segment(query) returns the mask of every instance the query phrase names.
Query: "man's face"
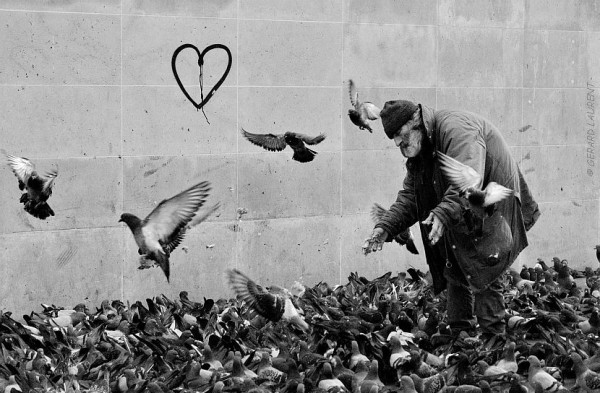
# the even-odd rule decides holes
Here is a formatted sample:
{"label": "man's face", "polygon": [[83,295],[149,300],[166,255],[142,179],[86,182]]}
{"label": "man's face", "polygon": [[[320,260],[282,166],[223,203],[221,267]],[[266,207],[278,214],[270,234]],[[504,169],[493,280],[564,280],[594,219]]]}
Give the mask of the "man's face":
{"label": "man's face", "polygon": [[408,122],[410,123],[403,125],[400,130],[394,135],[394,141],[396,146],[400,148],[402,154],[407,158],[411,158],[416,156],[420,153],[421,149],[423,133],[418,126],[413,128],[412,122]]}

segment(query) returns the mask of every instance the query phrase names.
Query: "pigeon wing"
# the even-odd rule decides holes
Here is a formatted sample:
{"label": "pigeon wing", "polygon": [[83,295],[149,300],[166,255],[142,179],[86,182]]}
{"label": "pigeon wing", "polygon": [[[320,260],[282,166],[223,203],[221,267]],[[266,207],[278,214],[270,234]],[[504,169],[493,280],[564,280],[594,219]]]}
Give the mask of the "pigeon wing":
{"label": "pigeon wing", "polygon": [[447,155],[439,151],[437,152],[441,170],[451,185],[463,192],[472,187],[479,187],[481,180],[481,176],[474,169]]}
{"label": "pigeon wing", "polygon": [[43,180],[44,181],[43,188],[42,190],[44,194],[51,194],[51,192],[53,185],[54,181],[58,174],[58,167],[47,172]]}
{"label": "pigeon wing", "polygon": [[314,145],[319,143],[323,141],[326,137],[327,136],[323,133],[320,134],[315,137],[310,137],[306,135],[298,133],[288,133],[288,135],[292,135],[296,138],[299,139],[305,143],[309,145]]}
{"label": "pigeon wing", "polygon": [[204,211],[195,215],[194,217],[189,223],[187,227],[188,229],[193,227],[201,223],[207,219],[210,215],[217,211],[220,207],[220,202],[218,202],[213,205]]}
{"label": "pigeon wing", "polygon": [[507,188],[495,182],[490,182],[486,187],[485,192],[486,190],[486,195],[484,200],[483,207],[485,207],[501,201],[502,200],[513,194],[513,190]]}
{"label": "pigeon wing", "polygon": [[187,227],[182,227],[178,230],[177,230],[169,237],[163,242],[161,240],[161,244],[163,249],[168,256],[171,252],[177,248],[184,238],[186,233]]}
{"label": "pigeon wing", "polygon": [[166,250],[172,251],[181,241],[185,233],[185,226],[191,221],[199,207],[203,205],[208,195],[210,188],[209,182],[203,181],[185,190],[171,198],[162,201],[144,220],[142,225],[146,233],[153,233]]}
{"label": "pigeon wing", "polygon": [[352,105],[356,108],[357,108],[358,102],[358,93],[356,89],[356,87],[352,79],[349,79],[348,83],[350,100]]}
{"label": "pigeon wing", "polygon": [[240,271],[236,269],[229,269],[227,273],[228,282],[236,294],[237,298],[241,299],[262,316],[274,322],[280,320],[283,314],[285,305],[285,300],[283,296],[271,294],[258,285],[251,279]]}
{"label": "pigeon wing", "polygon": [[8,154],[3,150],[2,151],[6,156],[10,167],[15,175],[22,183],[26,184],[31,175],[34,170],[34,165],[26,158],[22,157],[18,157]]}
{"label": "pigeon wing", "polygon": [[375,120],[380,118],[380,112],[381,110],[377,106],[370,102],[364,102],[361,106],[361,115],[362,115],[370,120]]}
{"label": "pigeon wing", "polygon": [[284,135],[266,134],[256,134],[245,131],[242,127],[242,135],[248,140],[252,143],[265,149],[271,151],[281,151],[286,148],[287,143],[285,142]]}

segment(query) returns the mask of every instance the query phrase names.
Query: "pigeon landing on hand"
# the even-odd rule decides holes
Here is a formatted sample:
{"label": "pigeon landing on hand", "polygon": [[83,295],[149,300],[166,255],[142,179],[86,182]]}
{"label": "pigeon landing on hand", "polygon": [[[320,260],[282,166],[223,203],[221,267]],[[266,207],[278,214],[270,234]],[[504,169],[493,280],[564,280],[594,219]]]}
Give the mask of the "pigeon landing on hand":
{"label": "pigeon landing on hand", "polygon": [[439,151],[437,151],[441,170],[451,185],[459,190],[460,194],[466,198],[481,218],[484,212],[490,216],[493,212],[493,207],[495,203],[499,202],[513,194],[513,190],[507,188],[495,182],[489,182],[485,189],[481,189],[482,176],[472,168],[449,156]]}
{"label": "pigeon landing on hand", "polygon": [[307,331],[309,327],[307,323],[303,320],[293,303],[290,297],[292,293],[281,287],[271,286],[269,291],[263,288],[237,269],[231,269],[226,271],[228,281],[238,298],[244,301],[261,316],[271,321],[276,322],[282,319],[285,321],[293,323],[301,329]]}
{"label": "pigeon landing on hand", "polygon": [[271,151],[280,151],[284,150],[286,146],[290,146],[294,152],[292,159],[304,163],[312,161],[317,153],[314,151],[306,147],[305,144],[311,145],[315,145],[323,141],[326,136],[322,133],[315,137],[310,137],[303,134],[291,132],[287,132],[283,134],[256,134],[245,131],[242,127],[242,135],[252,143],[265,149]]}
{"label": "pigeon landing on hand", "polygon": [[355,84],[351,78],[348,82],[349,88],[350,101],[354,108],[349,110],[348,114],[352,122],[360,128],[358,129],[367,129],[371,134],[373,131],[370,125],[370,121],[378,119],[380,116],[380,110],[377,106],[370,102],[360,102],[358,98],[358,93]]}
{"label": "pigeon landing on hand", "polygon": [[52,193],[52,188],[59,169],[54,169],[48,172],[43,176],[39,175],[34,166],[27,158],[14,156],[6,153],[3,149],[2,152],[7,157],[9,166],[19,181],[19,189],[26,191],[21,195],[20,202],[24,204],[24,209],[34,217],[44,220],[50,216],[54,216],[56,214],[46,202]]}
{"label": "pigeon landing on hand", "polygon": [[[400,246],[405,245],[408,251],[409,251],[413,254],[419,254],[418,250],[415,243],[414,237],[410,228],[407,229],[399,233],[394,239]],[[371,210],[371,216],[374,222],[377,223],[385,213],[387,210],[380,205],[375,203]]]}
{"label": "pigeon landing on hand", "polygon": [[132,232],[139,248],[138,252],[144,260],[153,260],[161,267],[168,281],[170,277],[170,267],[169,258],[170,254],[180,243],[183,239],[189,224],[194,217],[197,211],[204,203],[207,197],[210,186],[209,182],[204,181],[185,190],[171,198],[164,200],[143,220],[130,213],[122,214],[119,222],[125,222]]}

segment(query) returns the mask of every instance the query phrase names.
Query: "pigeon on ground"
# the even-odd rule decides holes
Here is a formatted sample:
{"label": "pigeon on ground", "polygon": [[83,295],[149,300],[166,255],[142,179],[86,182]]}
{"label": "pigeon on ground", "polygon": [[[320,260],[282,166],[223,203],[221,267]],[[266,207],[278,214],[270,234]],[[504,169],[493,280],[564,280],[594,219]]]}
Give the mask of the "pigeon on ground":
{"label": "pigeon on ground", "polygon": [[596,393],[600,392],[600,375],[596,372],[589,369],[584,363],[582,358],[579,354],[575,352],[571,352],[569,356],[573,362],[574,369],[576,374],[576,383],[583,392],[592,393]]}
{"label": "pigeon on ground", "polygon": [[247,276],[237,269],[228,269],[227,274],[228,281],[238,298],[244,301],[261,316],[271,321],[276,322],[283,320],[292,323],[306,332],[310,326],[303,320],[291,299],[291,293],[283,288],[271,286],[269,291],[263,288]]}
{"label": "pigeon on ground", "polygon": [[513,190],[507,188],[495,182],[489,182],[485,188],[481,190],[482,176],[472,168],[449,156],[439,151],[437,153],[439,158],[440,166],[442,172],[451,185],[459,190],[460,194],[466,198],[479,217],[483,217],[484,210],[487,215],[492,215],[494,204],[501,201],[509,196],[513,194]]}
{"label": "pigeon on ground", "polygon": [[352,122],[360,128],[358,129],[367,129],[371,134],[373,131],[370,125],[370,121],[378,119],[380,116],[380,110],[377,106],[370,102],[363,102],[359,101],[356,87],[352,79],[348,80],[350,100],[354,108],[349,110],[348,114]]}
{"label": "pigeon on ground", "polygon": [[286,132],[283,134],[256,134],[248,132],[242,128],[242,135],[252,143],[265,149],[271,151],[283,151],[288,144],[293,149],[294,153],[292,159],[304,163],[312,161],[317,153],[314,151],[306,147],[305,144],[312,145],[318,144],[324,140],[326,136],[322,133],[315,137],[310,137],[303,134],[291,132]]}
{"label": "pigeon on ground", "polygon": [[516,345],[514,341],[508,341],[505,346],[503,350],[503,354],[501,358],[494,364],[507,372],[512,372],[516,373],[518,370],[518,365],[516,359],[515,351]]}
{"label": "pigeon on ground", "polygon": [[51,195],[54,181],[58,174],[58,169],[53,169],[44,175],[40,175],[35,169],[35,167],[31,161],[24,157],[17,157],[6,153],[3,149],[2,153],[7,157],[9,166],[19,181],[19,190],[25,190],[19,201],[24,204],[24,209],[34,217],[44,220],[50,216],[56,215],[47,202],[48,199]]}
{"label": "pigeon on ground", "polygon": [[[408,251],[409,251],[413,254],[419,254],[417,247],[416,249],[415,239],[410,228],[408,228],[394,237],[395,241],[401,245],[399,246],[405,245]],[[371,215],[372,219],[376,224],[381,218],[387,211],[384,207],[376,203],[375,202],[371,210]]]}
{"label": "pigeon on ground", "polygon": [[547,372],[543,369],[540,360],[536,356],[530,355],[527,359],[529,363],[528,378],[529,383],[533,386],[537,384],[541,385],[544,391],[557,391],[562,388],[562,384],[553,376]]}
{"label": "pigeon on ground", "polygon": [[170,276],[170,267],[169,258],[170,254],[180,243],[183,239],[189,224],[194,217],[197,211],[204,203],[208,195],[210,188],[209,182],[203,181],[185,190],[169,199],[164,200],[143,220],[132,214],[128,213],[122,214],[119,222],[125,222],[132,232],[139,248],[138,252],[144,260],[154,260],[161,268],[169,282]]}

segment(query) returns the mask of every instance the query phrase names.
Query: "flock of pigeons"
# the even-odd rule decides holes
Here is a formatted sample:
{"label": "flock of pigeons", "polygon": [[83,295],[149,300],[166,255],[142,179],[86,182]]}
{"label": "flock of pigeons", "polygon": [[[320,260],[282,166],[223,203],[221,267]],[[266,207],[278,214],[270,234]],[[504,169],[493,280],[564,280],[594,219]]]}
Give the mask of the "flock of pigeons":
{"label": "flock of pigeons", "polygon": [[[43,305],[44,311],[23,315],[24,324],[13,319],[10,312],[0,312],[0,386],[5,393],[54,392],[207,392],[374,393],[390,391],[411,393],[462,392],[554,392],[565,391],[600,392],[600,314],[600,270],[586,269],[583,273],[570,269],[566,260],[554,259],[551,268],[540,259],[535,267],[506,273],[505,286],[508,334],[483,343],[474,331],[452,335],[446,321],[444,296],[433,296],[430,277],[412,268],[393,277],[390,272],[372,281],[353,273],[346,284],[332,287],[322,282],[310,289],[297,282],[291,290],[275,286],[263,288],[239,270],[227,270],[227,279],[237,298],[192,302],[183,291],[178,301],[162,296],[132,304],[107,300],[93,313],[82,304],[66,311],[63,307]],[[129,227],[139,248],[141,269],[158,264],[169,281],[170,271],[169,256],[182,241],[187,231],[218,209],[218,204],[200,212],[210,192],[210,183],[204,180],[161,202],[143,219],[126,212],[119,219]],[[25,211],[42,220],[55,215],[48,202],[59,169],[55,168],[42,176],[28,159],[4,153],[18,182]],[[442,152],[438,155],[443,173],[481,215],[490,214],[494,204],[513,192],[494,183],[480,190],[481,175]],[[293,160],[311,162],[317,153],[305,146],[323,142],[325,135],[313,137],[291,132],[280,135],[250,133],[242,128],[242,135],[252,143],[271,151],[280,151],[289,145],[294,151]],[[372,132],[369,122],[378,118],[380,111],[373,103],[359,101],[355,85],[350,79],[351,121],[360,128]],[[413,253],[419,253],[409,229],[394,239]],[[376,223],[387,210],[375,203],[371,213]]]}
{"label": "flock of pigeons", "polygon": [[447,324],[445,296],[434,296],[429,275],[413,268],[393,276],[391,272],[371,280],[352,272],[346,284],[333,286],[323,282],[309,288],[297,282],[289,289],[275,286],[264,288],[236,269],[228,271],[227,278],[238,297],[229,299],[193,301],[184,290],[176,300],[162,295],[133,303],[104,300],[97,310],[90,311],[83,303],[70,309],[42,304],[43,310],[24,315],[20,323],[8,312],[0,312],[0,392],[11,393],[55,392],[130,393],[277,393],[327,393],[548,392],[600,392],[600,269],[571,270],[566,260],[554,259],[551,267],[541,260],[534,267],[512,270],[504,276],[507,333],[483,342],[476,332],[465,331],[453,337]]}

